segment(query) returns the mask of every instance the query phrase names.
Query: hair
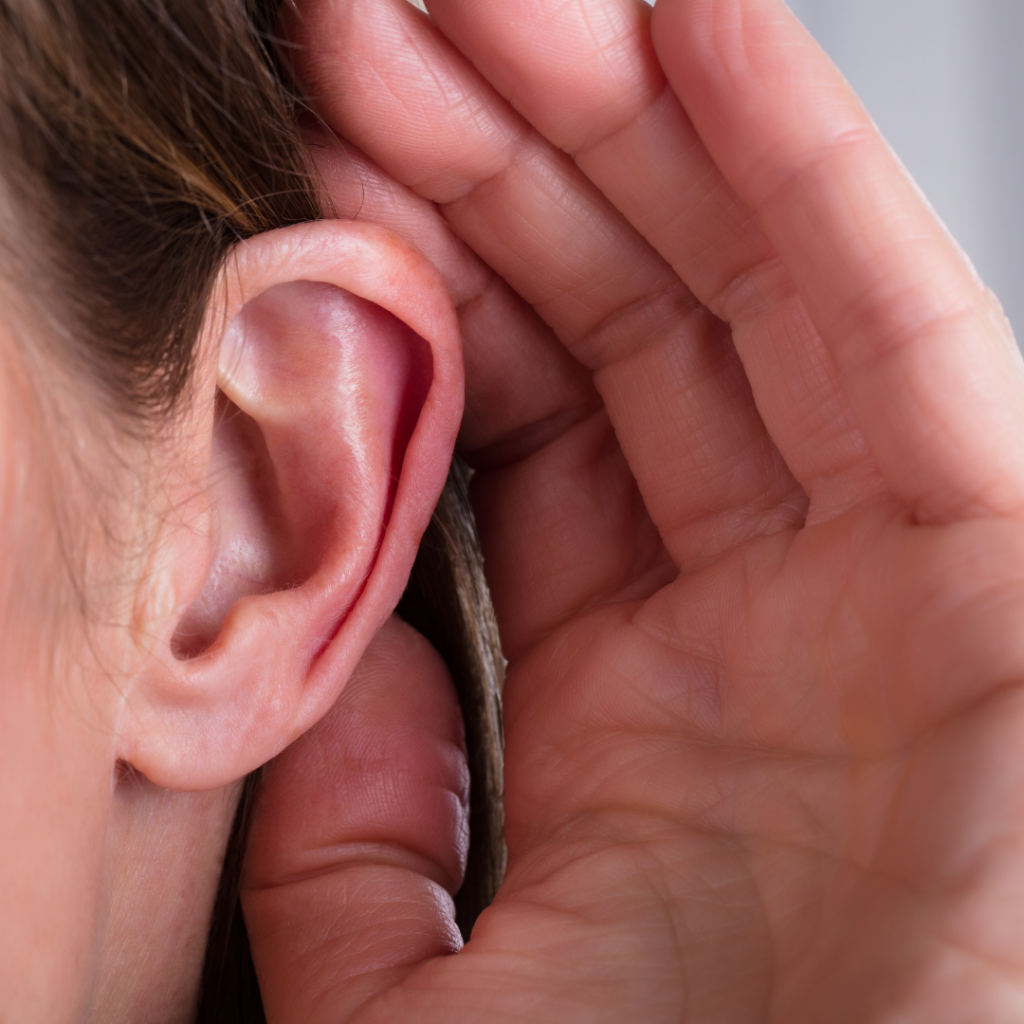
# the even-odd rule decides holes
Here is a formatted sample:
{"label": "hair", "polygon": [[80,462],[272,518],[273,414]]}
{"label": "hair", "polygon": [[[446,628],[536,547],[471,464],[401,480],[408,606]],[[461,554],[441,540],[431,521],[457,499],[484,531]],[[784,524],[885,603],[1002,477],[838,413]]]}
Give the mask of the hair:
{"label": "hair", "polygon": [[[92,387],[121,429],[144,439],[186,401],[206,301],[227,255],[239,241],[264,231],[319,218],[326,205],[313,180],[296,124],[298,101],[277,60],[272,32],[280,0],[0,0],[0,257],[5,275],[41,325],[56,357]],[[469,470],[455,462],[399,610],[445,657],[461,696],[471,771],[470,850],[465,884],[456,897],[457,918],[464,935],[493,896],[503,872],[500,693],[503,666],[468,497]],[[222,1023],[263,1018],[238,900],[238,881],[257,773],[246,780],[224,867],[204,970],[199,1019]]]}

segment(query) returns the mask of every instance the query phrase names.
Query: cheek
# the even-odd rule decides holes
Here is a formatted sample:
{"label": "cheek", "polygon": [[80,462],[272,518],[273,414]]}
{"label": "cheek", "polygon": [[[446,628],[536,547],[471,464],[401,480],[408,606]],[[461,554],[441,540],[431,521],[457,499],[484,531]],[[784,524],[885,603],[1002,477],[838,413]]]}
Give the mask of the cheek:
{"label": "cheek", "polygon": [[109,798],[108,766],[96,757],[95,745],[74,716],[64,715],[29,692],[34,687],[44,690],[48,682],[23,672],[21,666],[5,657],[0,665],[3,693],[0,727],[0,872],[5,884],[0,888],[0,1019],[14,1021],[54,1021],[77,1020],[91,987],[100,926],[97,911],[103,885],[101,857],[105,831],[104,806]]}
{"label": "cheek", "polygon": [[59,549],[54,529],[47,522],[39,470],[42,451],[27,398],[15,372],[0,358],[0,880],[0,1021],[71,1021],[79,1018],[90,988],[95,955],[106,813],[109,805],[112,738],[104,728],[105,712],[85,698],[84,656],[61,627],[61,607],[52,569]]}

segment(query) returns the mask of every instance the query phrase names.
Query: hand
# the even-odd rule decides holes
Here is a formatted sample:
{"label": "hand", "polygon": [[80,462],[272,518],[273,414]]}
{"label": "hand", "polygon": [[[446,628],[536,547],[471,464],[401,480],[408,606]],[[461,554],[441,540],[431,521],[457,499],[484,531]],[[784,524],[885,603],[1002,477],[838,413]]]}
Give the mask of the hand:
{"label": "hand", "polygon": [[[470,400],[461,448],[477,469],[476,502],[509,668],[505,694],[508,879],[459,954],[440,887],[458,884],[435,867],[459,847],[458,824],[388,820],[380,850],[357,865],[324,839],[318,872],[296,900],[287,848],[263,858],[245,910],[271,1020],[785,1021],[1017,1021],[1024,1003],[1024,468],[1024,368],[1002,314],[900,168],[845,84],[779,0],[660,0],[653,16],[632,0],[432,0],[436,28],[398,0],[309,0],[288,24],[302,77],[326,121],[408,191],[338,145],[318,157],[342,213],[351,207],[349,166],[364,175],[366,216],[391,188],[391,219],[438,261],[461,308]],[[292,793],[283,770],[263,810],[266,836]],[[403,870],[404,931],[388,898],[397,861]],[[320,929],[309,900],[335,921],[359,920],[359,929]],[[456,242],[423,202],[436,203]]]}

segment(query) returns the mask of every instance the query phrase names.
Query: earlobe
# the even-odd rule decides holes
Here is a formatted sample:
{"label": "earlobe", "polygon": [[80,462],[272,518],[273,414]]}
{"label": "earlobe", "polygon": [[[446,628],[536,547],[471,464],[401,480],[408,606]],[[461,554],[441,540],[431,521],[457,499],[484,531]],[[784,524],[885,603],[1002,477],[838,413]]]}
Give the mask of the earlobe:
{"label": "earlobe", "polygon": [[209,313],[190,431],[199,439],[170,455],[185,462],[181,478],[202,483],[188,504],[199,513],[168,520],[157,561],[147,576],[147,592],[174,596],[146,600],[147,652],[124,703],[119,754],[155,782],[168,788],[203,789],[227,783],[269,759],[326,712],[402,592],[418,542],[445,479],[462,408],[462,371],[457,321],[436,271],[419,253],[380,228],[348,222],[322,222],[272,232],[243,242],[222,275]]}

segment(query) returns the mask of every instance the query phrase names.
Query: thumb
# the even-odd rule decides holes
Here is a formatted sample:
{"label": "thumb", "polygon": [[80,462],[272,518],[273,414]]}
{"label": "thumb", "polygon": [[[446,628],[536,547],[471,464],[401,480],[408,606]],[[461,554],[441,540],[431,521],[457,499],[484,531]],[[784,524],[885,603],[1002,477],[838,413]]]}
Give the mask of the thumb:
{"label": "thumb", "polygon": [[428,959],[456,952],[462,946],[451,897],[461,883],[467,850],[468,776],[461,717],[453,684],[438,654],[417,632],[393,617],[374,639],[337,703],[326,717],[267,767],[254,813],[242,881],[242,905],[268,1021],[341,1024]]}

